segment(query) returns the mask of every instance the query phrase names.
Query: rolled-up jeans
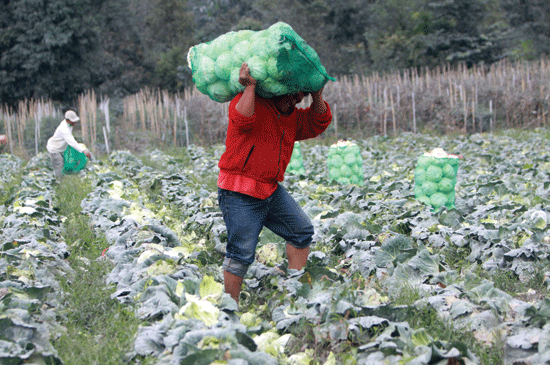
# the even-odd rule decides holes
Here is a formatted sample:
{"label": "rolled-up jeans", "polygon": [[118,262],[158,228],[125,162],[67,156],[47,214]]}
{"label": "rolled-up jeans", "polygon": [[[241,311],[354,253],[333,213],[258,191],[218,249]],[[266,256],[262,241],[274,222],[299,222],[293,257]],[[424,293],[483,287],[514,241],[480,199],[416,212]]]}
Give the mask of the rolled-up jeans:
{"label": "rolled-up jeans", "polygon": [[64,158],[62,154],[63,153],[50,153],[50,156],[53,170],[57,181],[59,181],[63,178],[63,174],[62,172],[64,165]]}
{"label": "rolled-up jeans", "polygon": [[276,234],[285,239],[287,243],[299,249],[310,247],[314,230],[310,219],[298,204],[290,195],[283,186],[279,185],[274,193],[266,199],[260,199],[236,192],[218,188],[218,200],[226,226],[228,236],[226,248],[226,257],[223,265],[223,269],[239,277],[244,277],[250,265],[255,260],[255,252],[259,235],[263,227],[266,227]]}

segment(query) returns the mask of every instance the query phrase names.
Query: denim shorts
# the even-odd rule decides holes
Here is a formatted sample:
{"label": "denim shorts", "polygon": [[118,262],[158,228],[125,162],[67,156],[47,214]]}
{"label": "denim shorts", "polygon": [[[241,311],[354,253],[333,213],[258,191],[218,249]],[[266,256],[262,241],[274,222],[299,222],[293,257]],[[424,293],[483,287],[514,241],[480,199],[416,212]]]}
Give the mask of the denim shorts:
{"label": "denim shorts", "polygon": [[236,192],[218,188],[218,200],[227,229],[228,239],[226,249],[226,257],[223,268],[231,273],[240,277],[244,277],[248,269],[249,265],[253,263],[259,235],[263,227],[266,227],[279,236],[285,239],[287,243],[299,249],[309,247],[312,241],[314,230],[310,219],[298,204],[290,195],[283,186],[279,185],[276,191],[266,199],[260,199]]}

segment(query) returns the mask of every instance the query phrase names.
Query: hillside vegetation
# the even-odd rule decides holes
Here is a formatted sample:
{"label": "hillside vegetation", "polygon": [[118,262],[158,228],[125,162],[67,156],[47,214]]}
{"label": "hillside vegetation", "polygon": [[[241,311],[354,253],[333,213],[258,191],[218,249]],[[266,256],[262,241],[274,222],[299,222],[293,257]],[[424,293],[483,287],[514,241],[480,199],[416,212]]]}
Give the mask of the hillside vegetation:
{"label": "hillside vegetation", "polygon": [[46,1],[4,0],[0,4],[0,101],[14,107],[23,99],[53,99],[67,109],[79,95],[93,88],[98,95],[120,99],[146,88],[158,88],[174,93],[190,89],[191,81],[186,56],[190,46],[211,40],[229,31],[246,29],[257,30],[265,29],[280,20],[290,24],[319,54],[330,75],[337,77],[369,74],[395,70],[433,68],[443,65],[489,66],[502,60],[535,60],[550,55],[550,5],[547,1],[523,0],[353,0],[338,1],[318,0],[284,0],[275,2],[263,0],[54,0]]}

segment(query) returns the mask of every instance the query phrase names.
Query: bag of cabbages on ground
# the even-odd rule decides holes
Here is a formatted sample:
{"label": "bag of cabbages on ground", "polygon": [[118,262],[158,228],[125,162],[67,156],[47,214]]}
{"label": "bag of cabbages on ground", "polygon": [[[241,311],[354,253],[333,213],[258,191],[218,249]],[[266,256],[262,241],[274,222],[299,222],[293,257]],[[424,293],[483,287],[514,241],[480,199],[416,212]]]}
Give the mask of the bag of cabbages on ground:
{"label": "bag of cabbages on ground", "polygon": [[437,210],[443,205],[449,209],[454,208],[455,200],[455,189],[459,160],[462,156],[449,154],[440,148],[436,148],[429,152],[425,153],[418,158],[415,173],[415,196],[417,200]]}
{"label": "bag of cabbages on ground", "polygon": [[339,183],[345,185],[351,184],[364,185],[362,161],[363,162],[359,146],[352,142],[340,140],[329,148],[327,162],[330,181],[335,180]]}
{"label": "bag of cabbages on ground", "polygon": [[265,30],[259,31],[244,30],[228,32],[209,42],[199,44],[190,48],[187,57],[188,64],[192,71],[193,80],[198,90],[207,95],[213,100],[219,102],[226,102],[231,100],[240,92],[245,89],[239,82],[239,71],[243,62],[247,62],[251,75],[257,82],[256,93],[265,98],[294,93],[301,91],[306,92],[318,91],[330,80],[335,81],[321,64],[318,54],[293,30],[291,26],[283,22],[278,22]]}
{"label": "bag of cabbages on ground", "polygon": [[286,171],[292,174],[305,174],[305,170],[303,162],[303,159],[299,142],[295,142],[290,162],[289,163]]}

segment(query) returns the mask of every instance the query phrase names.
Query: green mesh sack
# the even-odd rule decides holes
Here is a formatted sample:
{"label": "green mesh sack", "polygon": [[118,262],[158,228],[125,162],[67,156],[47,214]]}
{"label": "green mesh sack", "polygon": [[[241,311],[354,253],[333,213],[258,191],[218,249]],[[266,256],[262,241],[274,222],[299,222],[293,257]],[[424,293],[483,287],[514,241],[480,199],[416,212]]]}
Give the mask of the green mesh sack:
{"label": "green mesh sack", "polygon": [[265,98],[270,98],[275,96],[300,92],[313,92],[319,90],[330,80],[335,81],[322,65],[316,51],[312,48],[293,30],[291,26],[283,22],[279,22],[264,30],[255,32],[248,30],[228,32],[209,42],[196,45],[189,50],[187,57],[188,64],[192,71],[193,80],[198,90],[207,95],[213,100],[219,102],[226,102],[245,89],[238,81],[240,68],[243,62],[247,62],[251,75],[257,80],[256,93]]}
{"label": "green mesh sack", "polygon": [[415,173],[415,185],[414,190],[416,199],[421,202],[432,207],[437,211],[440,207],[444,206],[450,209],[454,208],[455,200],[455,188],[460,156],[448,154],[440,148],[438,148],[429,153],[426,153],[418,158]]}
{"label": "green mesh sack", "polygon": [[354,184],[362,186],[364,184],[362,163],[363,162],[359,146],[349,141],[338,141],[338,143],[332,145],[329,149],[327,161],[329,178],[330,182],[334,180],[343,185]]}
{"label": "green mesh sack", "polygon": [[87,162],[87,158],[85,154],[77,151],[77,150],[70,146],[68,146],[65,151],[63,156],[64,158],[64,167],[62,171],[65,174],[74,174],[80,171],[86,167]]}
{"label": "green mesh sack", "polygon": [[292,174],[305,174],[305,170],[301,151],[300,144],[299,142],[295,142],[293,150],[291,159],[287,167],[286,171]]}

